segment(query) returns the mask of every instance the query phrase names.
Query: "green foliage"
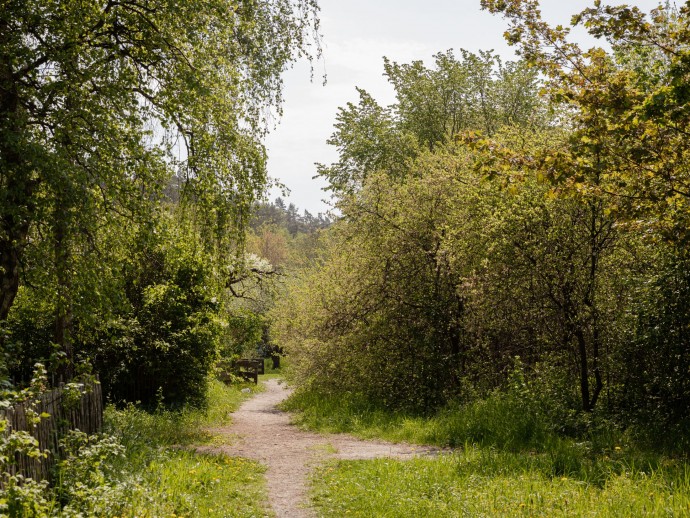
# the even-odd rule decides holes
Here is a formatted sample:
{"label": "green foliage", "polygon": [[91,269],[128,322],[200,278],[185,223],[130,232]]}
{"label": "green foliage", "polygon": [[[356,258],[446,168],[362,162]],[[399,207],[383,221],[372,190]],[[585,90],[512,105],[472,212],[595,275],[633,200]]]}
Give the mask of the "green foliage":
{"label": "green foliage", "polygon": [[[685,381],[688,366],[684,330],[689,325],[683,295],[685,291],[688,250],[688,170],[686,133],[688,124],[687,54],[689,7],[660,6],[647,14],[636,7],[604,5],[600,2],[572,17],[571,26],[582,25],[594,36],[606,38],[612,47],[612,53],[598,47],[587,51],[569,40],[570,27],[550,27],[541,17],[538,2],[517,0],[506,2],[485,1],[481,4],[492,12],[503,13],[509,21],[508,41],[519,46],[522,56],[548,78],[545,91],[553,104],[570,113],[569,137],[562,145],[533,153],[512,149],[490,159],[490,144],[480,169],[496,173],[497,165],[516,165],[550,180],[554,193],[579,198],[584,203],[603,202],[616,227],[632,237],[626,245],[630,258],[620,272],[622,281],[603,290],[618,294],[621,308],[628,316],[607,324],[619,336],[626,337],[617,343],[605,338],[601,343],[610,348],[608,373],[610,397],[616,399],[608,411],[624,413],[624,422],[642,424],[640,428],[672,430],[677,449],[687,449],[683,429],[687,429],[688,390]],[[653,442],[663,442],[664,433],[652,432]]]}
{"label": "green foliage", "polygon": [[159,391],[165,403],[170,405],[203,404],[206,391],[206,379],[216,358],[220,333],[219,319],[221,290],[217,286],[212,264],[206,255],[197,250],[192,236],[172,225],[159,227],[154,236],[139,244],[124,266],[125,291],[131,309],[103,329],[95,347],[89,343],[82,346],[84,352],[92,357],[103,382],[106,394],[115,401],[140,401],[148,405],[157,404],[156,395]]}
{"label": "green foliage", "polygon": [[246,258],[247,268],[254,276],[238,276],[238,281],[231,286],[231,291],[237,298],[229,303],[228,327],[221,354],[226,359],[233,355],[266,357],[280,352],[280,347],[273,343],[270,328],[270,310],[283,294],[286,279],[318,260],[323,248],[320,233],[332,224],[330,218],[320,213],[315,217],[305,210],[302,216],[292,203],[286,206],[282,198],[278,198],[272,203],[262,203],[255,206],[250,223],[251,228],[246,237]]}
{"label": "green foliage", "polygon": [[658,266],[658,274],[650,279],[638,302],[639,313],[635,338],[620,352],[628,358],[627,381],[622,389],[628,393],[623,402],[623,410],[629,419],[634,422],[639,433],[649,442],[666,448],[687,451],[690,445],[687,433],[690,416],[687,403],[690,399],[690,383],[688,379],[690,368],[688,325],[690,314],[688,303],[690,292],[690,268],[687,261],[660,256]]}
{"label": "green foliage", "polygon": [[240,458],[232,458],[220,455],[209,455],[197,454],[187,451],[168,451],[165,455],[151,462],[142,485],[144,490],[138,494],[131,507],[131,512],[139,516],[206,516],[216,518],[265,516],[267,512],[263,504],[266,498],[263,480],[264,467],[255,462]]}
{"label": "green foliage", "polygon": [[[373,174],[359,194],[340,204],[344,219],[332,229],[327,261],[291,284],[287,299],[279,304],[273,315],[275,337],[296,359],[297,380],[330,393],[353,393],[392,407],[427,412],[452,400],[462,401],[502,386],[516,355],[529,366],[555,370],[551,380],[563,377],[580,390],[580,401],[567,400],[572,409],[592,410],[602,394],[603,377],[615,374],[603,344],[612,349],[626,339],[617,333],[626,317],[620,302],[630,295],[630,285],[620,281],[618,270],[630,259],[618,251],[620,237],[603,204],[550,196],[548,186],[536,179],[503,177],[507,183],[486,180],[470,168],[474,155],[462,146],[449,145],[421,155],[410,165],[411,176],[394,182],[385,174]],[[536,133],[530,146],[551,145],[558,137]],[[519,138],[509,132],[501,136],[507,143]]]}
{"label": "green foliage", "polygon": [[[45,458],[50,453],[41,450],[37,441],[30,432],[11,429],[6,418],[0,416],[0,513],[6,513],[10,516],[44,517],[52,506],[50,499],[47,495],[48,481],[39,482],[16,473],[16,467],[20,455],[35,459]],[[36,364],[30,385],[20,391],[4,391],[0,396],[0,408],[5,409],[16,403],[25,403],[27,422],[30,426],[34,426],[47,416],[39,415],[35,408],[36,399],[46,387],[46,372],[42,364]]]}
{"label": "green foliage", "polygon": [[328,181],[330,190],[340,196],[352,194],[360,189],[368,176],[374,172],[384,170],[393,176],[399,176],[405,173],[405,164],[407,160],[414,157],[418,152],[418,144],[413,134],[400,131],[394,118],[392,110],[381,107],[365,90],[358,89],[360,99],[357,105],[349,102],[346,108],[340,108],[336,118],[335,131],[327,143],[337,148],[340,156],[338,162],[328,166],[317,164],[317,173]]}
{"label": "green foliage", "polygon": [[[441,401],[457,387],[456,363],[459,355],[458,316],[461,304],[455,293],[456,278],[441,247],[443,229],[454,191],[447,188],[457,180],[449,176],[439,180],[427,179],[401,184],[388,182],[386,175],[373,175],[360,197],[341,207],[346,219],[335,228],[328,243],[329,253],[328,260],[322,269],[307,273],[290,286],[290,295],[279,303],[273,315],[275,339],[294,357],[296,370],[303,376],[326,390],[364,394],[375,401],[397,407],[424,408]],[[399,210],[407,203],[419,206],[419,212]],[[449,368],[437,369],[432,367],[443,363]]]}
{"label": "green foliage", "polygon": [[[200,208],[199,215],[213,231],[205,234],[228,245],[227,235],[236,236],[246,220],[249,207],[265,186],[265,153],[261,142],[271,108],[280,109],[282,86],[280,75],[295,57],[318,55],[318,7],[314,1],[268,0],[242,6],[222,1],[199,4],[148,0],[142,4],[120,3],[111,5],[65,0],[43,3],[7,2],[0,19],[3,43],[0,61],[3,65],[0,123],[0,222],[1,276],[0,321],[7,317],[20,283],[19,268],[29,248],[46,244],[54,257],[41,256],[42,261],[54,263],[64,317],[69,320],[69,302],[88,279],[75,277],[68,260],[99,241],[101,234],[128,221],[148,221],[160,204],[162,187],[174,174],[185,180],[182,195]],[[157,135],[152,128],[163,128]]]}
{"label": "green foliage", "polygon": [[[240,392],[240,387],[229,387],[215,381],[210,384],[209,403],[207,410],[189,409],[176,413],[162,408],[151,414],[131,405],[121,411],[109,406],[106,410],[106,433],[90,436],[78,431],[69,432],[61,441],[61,456],[54,475],[55,483],[50,487],[47,481],[39,483],[21,476],[3,473],[0,494],[0,515],[42,518],[48,516],[70,517],[89,516],[117,517],[122,516],[147,516],[152,517],[176,515],[227,516],[228,509],[232,509],[232,516],[255,516],[264,512],[261,505],[264,497],[262,478],[263,469],[254,462],[211,455],[201,455],[188,450],[180,451],[179,447],[209,442],[213,437],[203,429],[225,423],[229,415],[247,396]],[[38,455],[34,439],[12,431],[9,436],[0,429],[0,469],[6,470],[8,459],[14,459],[15,452],[21,451]]]}
{"label": "green foliage", "polygon": [[64,455],[57,468],[57,480],[54,488],[56,501],[66,504],[60,511],[59,516],[113,516],[126,512],[129,493],[132,489],[124,480],[124,474],[115,468],[116,462],[124,457],[124,448],[115,437],[107,435],[94,435],[90,436],[78,431],[71,431],[59,442]]}
{"label": "green foliage", "polygon": [[252,211],[252,216],[250,220],[250,226],[252,230],[257,231],[264,227],[272,229],[280,228],[285,230],[293,237],[300,233],[305,234],[310,234],[314,233],[320,229],[327,228],[332,222],[329,214],[319,213],[313,216],[306,208],[301,215],[299,209],[292,203],[286,206],[284,200],[279,197],[272,202],[261,202],[256,204]]}
{"label": "green foliage", "polygon": [[178,410],[172,410],[160,407],[153,411],[147,411],[132,404],[120,409],[110,406],[106,408],[105,432],[117,436],[124,446],[130,459],[134,459],[140,456],[144,459],[159,447],[175,446],[207,443],[213,437],[205,430],[209,427],[228,423],[230,413],[237,409],[247,396],[240,392],[240,385],[226,385],[216,380],[209,382],[208,405],[203,409],[188,407]]}
{"label": "green foliage", "polygon": [[406,64],[399,64],[384,58],[385,75],[396,89],[397,103],[394,108],[401,128],[413,133],[422,147],[433,149],[436,145],[447,143],[459,133],[466,130],[480,131],[487,135],[494,135],[505,126],[541,126],[547,119],[543,103],[537,95],[538,81],[536,74],[523,62],[509,62],[504,64],[492,51],[481,51],[477,54],[461,49],[461,57],[457,58],[451,50],[434,55],[434,69],[427,69],[421,60]]}
{"label": "green foliage", "polygon": [[532,160],[532,167],[543,171],[558,183],[590,194],[610,197],[612,209],[628,221],[637,221],[642,227],[659,232],[668,240],[683,250],[687,249],[688,207],[688,163],[686,134],[689,123],[687,76],[690,8],[686,5],[679,8],[661,5],[646,15],[637,7],[604,5],[600,2],[572,17],[572,25],[583,25],[593,36],[606,38],[615,51],[609,52],[597,47],[586,51],[567,39],[571,28],[550,26],[542,20],[538,2],[521,0],[501,1],[485,1],[481,4],[491,12],[502,13],[509,19],[508,41],[519,46],[521,55],[548,77],[547,92],[552,101],[570,111],[572,132],[568,145],[559,149],[547,150]]}
{"label": "green foliage", "polygon": [[406,412],[392,412],[384,406],[376,406],[363,397],[350,394],[330,396],[311,389],[300,390],[285,403],[285,408],[298,412],[297,422],[310,428],[332,433],[351,433],[368,438],[382,437],[396,442],[400,441],[441,446],[460,447],[466,444],[474,444],[511,451],[542,450],[560,442],[556,433],[560,431],[547,413],[550,408],[544,405],[543,397],[534,384],[526,381],[520,370],[514,370],[506,389],[494,391],[484,398],[478,398],[464,404],[454,402],[429,416],[421,416]]}
{"label": "green foliage", "polygon": [[340,109],[336,118],[335,132],[327,142],[336,147],[339,153],[339,161],[328,166],[318,163],[318,174],[326,179],[335,196],[341,198],[354,194],[361,189],[371,174],[383,172],[393,179],[399,180],[415,173],[410,170],[409,163],[417,157],[422,150],[432,150],[438,145],[449,144],[460,131],[477,130],[492,135],[507,126],[542,127],[550,117],[536,94],[538,86],[536,75],[522,63],[504,63],[491,52],[482,52],[478,55],[462,50],[460,60],[451,51],[435,54],[434,68],[427,68],[421,60],[407,64],[399,64],[384,58],[384,74],[396,91],[397,103],[387,108],[382,107],[364,90],[358,89],[360,98],[358,104],[348,103],[346,107]]}
{"label": "green foliage", "polygon": [[[396,88],[398,103],[384,110],[362,91],[360,103],[340,110],[333,139],[341,160],[321,173],[331,180],[343,218],[329,232],[325,258],[289,285],[287,299],[273,311],[273,337],[294,357],[295,382],[329,397],[344,397],[425,414],[452,402],[460,405],[505,389],[515,357],[521,357],[529,383],[541,391],[540,408],[545,420],[565,435],[586,436],[596,420],[580,414],[600,412],[623,428],[653,422],[672,433],[676,449],[685,450],[688,423],[686,273],[685,141],[667,123],[682,130],[686,118],[681,81],[688,9],[656,9],[647,20],[637,9],[594,7],[575,18],[614,43],[612,55],[598,48],[586,53],[567,41],[567,28],[551,28],[541,20],[537,1],[484,2],[491,11],[504,12],[513,24],[508,36],[522,47],[524,62],[503,65],[491,54],[438,54],[433,70],[418,62],[402,65],[385,61],[386,74]],[[411,137],[418,145],[402,159],[385,161],[394,138]],[[537,98],[535,67],[545,73],[546,100]]]}
{"label": "green foliage", "polygon": [[17,475],[4,480],[5,487],[0,491],[0,511],[7,516],[20,516],[30,518],[41,518],[48,516],[53,507],[52,503],[46,496],[48,483],[45,481],[39,483],[31,479],[24,479],[21,475]]}

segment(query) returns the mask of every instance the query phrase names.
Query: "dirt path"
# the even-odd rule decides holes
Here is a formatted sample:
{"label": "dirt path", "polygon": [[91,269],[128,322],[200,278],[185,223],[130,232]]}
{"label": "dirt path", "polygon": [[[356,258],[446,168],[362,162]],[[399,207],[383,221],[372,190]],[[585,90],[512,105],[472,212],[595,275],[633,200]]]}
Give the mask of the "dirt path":
{"label": "dirt path", "polygon": [[230,445],[203,448],[204,451],[221,451],[227,455],[244,457],[256,460],[267,466],[266,474],[270,505],[278,518],[304,518],[316,516],[308,507],[307,490],[309,471],[318,463],[330,458],[349,459],[369,459],[381,457],[407,458],[435,453],[436,449],[374,441],[363,441],[344,434],[323,435],[304,431],[290,424],[289,415],[277,409],[276,405],[289,396],[290,391],[273,378],[266,382],[266,390],[247,400],[233,416],[233,423],[229,426],[212,430],[214,434],[228,436]]}

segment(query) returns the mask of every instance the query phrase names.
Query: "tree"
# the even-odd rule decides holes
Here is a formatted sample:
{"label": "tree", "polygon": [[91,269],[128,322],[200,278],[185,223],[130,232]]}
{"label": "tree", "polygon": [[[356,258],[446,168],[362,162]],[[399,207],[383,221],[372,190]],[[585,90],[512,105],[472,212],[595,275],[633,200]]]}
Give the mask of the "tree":
{"label": "tree", "polygon": [[289,293],[271,314],[274,336],[290,355],[303,383],[308,380],[321,389],[338,393],[351,392],[388,407],[421,411],[437,407],[458,391],[459,364],[461,355],[460,319],[463,301],[456,294],[457,276],[448,266],[448,259],[441,246],[451,202],[459,196],[453,189],[457,184],[446,178],[412,178],[405,183],[392,181],[384,172],[373,174],[359,193],[340,205],[344,216],[330,231],[327,259],[323,267],[305,271],[288,285]]}
{"label": "tree", "polygon": [[690,39],[690,3],[677,10],[661,6],[646,15],[636,7],[603,5],[597,0],[595,6],[573,16],[572,25],[583,24],[594,36],[607,38],[613,49],[611,53],[597,47],[586,51],[568,40],[569,28],[551,27],[541,19],[538,2],[534,0],[482,1],[483,7],[495,13],[502,13],[511,21],[506,36],[511,44],[519,45],[521,55],[549,78],[548,93],[551,100],[568,111],[573,132],[568,147],[533,158],[532,166],[539,168],[555,181],[569,188],[611,196],[610,208],[629,221],[643,221],[649,231],[658,232],[683,249],[687,248],[690,208],[690,169],[688,160],[687,137],[690,127],[690,90],[687,86],[690,75],[688,43]]}
{"label": "tree", "polygon": [[482,5],[492,12],[505,14],[511,24],[505,35],[510,43],[518,45],[521,56],[549,78],[545,89],[552,103],[568,114],[570,136],[565,145],[530,155],[501,151],[497,164],[509,161],[550,179],[555,193],[590,200],[605,200],[606,211],[616,218],[615,225],[637,235],[636,269],[642,269],[641,249],[657,260],[644,274],[630,280],[636,284],[637,297],[629,302],[628,312],[637,318],[617,357],[624,374],[622,405],[632,414],[646,414],[646,421],[681,427],[687,421],[690,396],[685,374],[689,365],[687,333],[690,312],[682,300],[688,289],[690,226],[690,172],[687,139],[690,128],[690,98],[689,79],[690,2],[677,9],[668,3],[646,14],[636,7],[604,5],[597,0],[592,7],[573,16],[571,26],[582,25],[594,36],[607,38],[612,50],[593,48],[586,51],[569,40],[569,28],[548,26],[543,20],[536,0],[483,1]]}
{"label": "tree", "polygon": [[406,161],[418,154],[418,146],[414,135],[400,131],[390,109],[381,107],[364,89],[358,89],[359,97],[359,104],[348,103],[346,107],[340,108],[336,117],[335,131],[327,143],[337,148],[340,156],[338,162],[328,166],[317,164],[318,175],[324,177],[329,183],[328,189],[338,196],[351,194],[359,190],[367,177],[377,171],[387,171],[390,175],[399,177],[406,169]]}
{"label": "tree", "polygon": [[478,55],[461,49],[461,59],[456,58],[451,50],[434,55],[434,68],[428,68],[420,61],[401,65],[384,58],[385,75],[396,90],[397,102],[395,109],[401,128],[415,135],[421,145],[430,149],[439,144],[446,143],[458,133],[465,130],[478,130],[493,136],[502,126],[513,125],[520,126],[539,123],[539,113],[542,107],[536,92],[537,78],[534,72],[520,62],[509,62],[505,64],[490,51],[480,51]]}
{"label": "tree", "polygon": [[247,250],[266,260],[271,264],[273,268],[279,269],[284,266],[288,258],[288,240],[286,236],[287,233],[272,225],[264,224],[254,232],[250,233],[248,237]]}
{"label": "tree", "polygon": [[265,0],[259,2],[214,0],[194,2],[153,0],[24,2],[12,0],[4,2],[0,18],[0,322],[6,319],[21,283],[20,273],[28,250],[37,239],[31,236],[50,226],[59,273],[69,261],[70,233],[87,237],[99,231],[103,216],[146,219],[154,212],[162,189],[175,171],[184,179],[183,194],[201,209],[200,214],[216,231],[210,234],[218,245],[243,226],[254,198],[263,189],[265,178],[265,155],[260,139],[266,131],[266,108],[280,108],[282,71],[298,55],[318,53],[316,1]]}
{"label": "tree", "polygon": [[521,62],[502,63],[500,59],[490,52],[482,52],[478,55],[463,50],[461,59],[456,58],[452,51],[435,54],[434,66],[428,69],[421,60],[407,64],[399,64],[384,58],[385,75],[396,90],[397,104],[383,108],[364,90],[358,89],[360,98],[358,104],[349,103],[339,110],[335,130],[328,143],[337,147],[340,159],[330,166],[318,165],[318,174],[329,182],[329,188],[339,198],[360,190],[367,177],[382,170],[392,178],[401,180],[410,172],[409,163],[424,149],[431,150],[450,141],[461,131],[473,130],[492,135],[505,126],[542,127],[549,117],[536,93],[538,85],[536,74]]}

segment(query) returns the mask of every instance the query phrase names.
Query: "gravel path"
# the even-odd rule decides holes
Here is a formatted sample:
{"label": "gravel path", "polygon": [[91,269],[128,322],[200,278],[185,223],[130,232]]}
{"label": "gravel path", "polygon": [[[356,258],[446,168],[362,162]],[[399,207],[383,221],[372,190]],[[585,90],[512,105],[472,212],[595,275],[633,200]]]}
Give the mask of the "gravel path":
{"label": "gravel path", "polygon": [[304,431],[291,424],[289,415],[277,409],[276,405],[289,396],[291,392],[278,380],[272,379],[265,382],[266,390],[246,401],[232,416],[232,424],[226,427],[212,429],[213,433],[230,438],[229,445],[214,447],[202,447],[200,451],[221,452],[231,456],[239,456],[256,460],[267,466],[266,475],[270,505],[278,518],[309,518],[316,515],[308,506],[307,492],[309,473],[315,465],[328,459],[371,459],[381,457],[406,458],[437,453],[437,449],[376,441],[364,441],[345,434],[324,435]]}

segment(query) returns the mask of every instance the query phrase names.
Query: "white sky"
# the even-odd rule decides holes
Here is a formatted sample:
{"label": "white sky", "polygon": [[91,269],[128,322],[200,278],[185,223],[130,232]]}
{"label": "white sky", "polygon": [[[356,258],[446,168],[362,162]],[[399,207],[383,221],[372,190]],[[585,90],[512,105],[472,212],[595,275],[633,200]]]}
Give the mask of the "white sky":
{"label": "white sky", "polygon": [[[336,149],[325,143],[332,133],[338,107],[359,100],[355,87],[365,88],[382,106],[395,102],[394,91],[383,76],[383,55],[401,64],[420,59],[430,65],[433,54],[450,49],[457,51],[461,48],[471,51],[493,49],[506,60],[515,59],[514,50],[503,41],[503,33],[509,24],[501,18],[480,10],[480,0],[320,0],[323,60],[315,65],[313,83],[307,63],[299,63],[285,74],[284,113],[277,127],[266,140],[269,159],[268,168],[270,176],[290,188],[289,201],[314,214],[328,210],[327,200],[330,194],[321,190],[326,184],[319,179],[311,179],[316,173],[315,162],[330,163],[337,159]],[[571,15],[593,4],[593,0],[541,0],[543,17],[553,24],[568,25]],[[658,5],[658,0],[626,0],[628,4],[637,5],[647,12]],[[595,44],[596,40],[590,39],[581,30],[573,34],[580,42]],[[270,199],[282,194],[275,188]],[[322,76],[325,71],[328,82],[323,86]],[[609,0],[613,5],[625,1]]]}

